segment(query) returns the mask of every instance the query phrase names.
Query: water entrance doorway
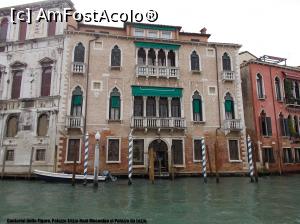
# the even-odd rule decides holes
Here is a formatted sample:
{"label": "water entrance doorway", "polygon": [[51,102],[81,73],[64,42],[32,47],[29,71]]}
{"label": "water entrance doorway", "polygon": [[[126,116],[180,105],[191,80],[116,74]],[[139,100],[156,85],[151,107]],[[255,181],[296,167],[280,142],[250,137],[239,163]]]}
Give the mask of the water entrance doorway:
{"label": "water entrance doorway", "polygon": [[155,140],[149,145],[149,146],[148,150],[153,149],[154,163],[154,169],[155,175],[159,175],[160,176],[165,174],[169,172],[168,161],[168,148],[167,144],[163,141],[159,139]]}

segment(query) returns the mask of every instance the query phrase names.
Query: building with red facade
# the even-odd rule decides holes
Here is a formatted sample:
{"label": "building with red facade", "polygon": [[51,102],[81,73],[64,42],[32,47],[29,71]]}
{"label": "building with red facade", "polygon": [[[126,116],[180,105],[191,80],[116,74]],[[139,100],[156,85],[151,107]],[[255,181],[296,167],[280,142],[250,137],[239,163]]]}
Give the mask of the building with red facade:
{"label": "building with red facade", "polygon": [[299,68],[282,65],[286,60],[282,58],[264,56],[260,58],[250,60],[241,64],[242,89],[243,91],[246,131],[251,137],[256,150],[256,158],[258,171],[263,172],[291,172],[300,170],[300,91],[299,87],[300,83],[300,70]]}

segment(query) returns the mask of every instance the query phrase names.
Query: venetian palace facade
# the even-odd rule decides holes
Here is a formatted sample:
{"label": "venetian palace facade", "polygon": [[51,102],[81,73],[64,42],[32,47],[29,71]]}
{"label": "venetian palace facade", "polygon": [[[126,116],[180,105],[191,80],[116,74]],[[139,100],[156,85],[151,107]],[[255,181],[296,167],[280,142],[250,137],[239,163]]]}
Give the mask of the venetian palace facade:
{"label": "venetian palace facade", "polygon": [[300,167],[300,116],[300,112],[299,108],[300,104],[300,92],[299,90],[300,68],[287,66],[284,63],[286,59],[276,57],[264,56],[258,59],[254,58],[241,64],[241,71],[244,101],[245,118],[247,129],[247,133],[251,135],[257,149],[257,157],[259,171],[283,173],[288,172],[299,171]]}
{"label": "venetian palace facade", "polygon": [[[178,175],[201,173],[201,138],[205,138],[208,155],[208,172],[235,173],[246,173],[248,165],[245,142],[246,138],[239,61],[238,54],[240,45],[235,44],[208,42],[209,36],[204,28],[198,33],[182,32],[180,26],[175,26],[134,23],[125,23],[122,28],[98,26],[72,22],[55,24],[55,34],[48,35],[54,24],[31,24],[26,28],[19,24],[15,25],[6,22],[8,18],[7,9],[0,9],[1,33],[7,25],[6,39],[1,42],[1,131],[1,161],[6,161],[6,172],[19,172],[28,170],[28,164],[31,159],[33,168],[72,172],[74,157],[77,161],[76,173],[83,173],[83,158],[84,152],[83,141],[84,133],[89,132],[89,173],[93,172],[95,140],[95,132],[100,130],[100,171],[108,170],[115,174],[126,174],[128,169],[128,134],[133,131],[133,156],[134,174],[148,175],[148,149],[153,148],[156,155],[155,171],[167,175],[173,167]],[[39,3],[34,3],[29,6],[61,10],[63,6],[73,7],[70,1],[47,1]]]}

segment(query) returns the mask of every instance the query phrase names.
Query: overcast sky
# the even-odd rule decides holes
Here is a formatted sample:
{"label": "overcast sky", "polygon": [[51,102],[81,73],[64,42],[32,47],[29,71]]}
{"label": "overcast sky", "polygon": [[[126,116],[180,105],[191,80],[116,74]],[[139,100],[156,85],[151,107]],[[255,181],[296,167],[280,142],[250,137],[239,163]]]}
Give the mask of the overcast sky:
{"label": "overcast sky", "polygon": [[[299,27],[300,19],[300,0],[252,0],[248,1],[234,0],[197,0],[173,1],[153,0],[149,1],[135,0],[73,0],[77,10],[83,12],[93,12],[94,9],[100,12],[105,9],[109,12],[127,12],[132,9],[138,12],[145,12],[151,9],[158,11],[159,18],[155,23],[170,25],[182,26],[183,31],[190,32],[198,32],[202,27],[207,27],[207,33],[211,34],[209,41],[225,42],[243,44],[241,51],[247,50],[257,56],[261,56],[265,54],[275,56],[287,58],[287,65],[300,66],[300,31]],[[35,2],[35,0],[0,0],[0,7],[4,7],[26,3]],[[101,25],[118,26],[122,26],[122,23],[101,23]]]}

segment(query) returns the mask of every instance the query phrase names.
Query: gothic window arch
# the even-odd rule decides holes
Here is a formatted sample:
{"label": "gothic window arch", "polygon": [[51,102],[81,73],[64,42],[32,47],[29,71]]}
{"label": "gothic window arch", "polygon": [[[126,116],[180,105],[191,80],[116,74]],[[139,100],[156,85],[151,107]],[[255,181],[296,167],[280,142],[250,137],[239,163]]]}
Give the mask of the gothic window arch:
{"label": "gothic window arch", "polygon": [[199,56],[196,51],[193,51],[190,56],[191,70],[194,71],[199,71],[200,69],[200,61]]}
{"label": "gothic window arch", "polygon": [[74,57],[73,61],[76,62],[80,63],[84,63],[85,59],[84,61],[85,57],[85,48],[81,42],[77,44],[74,50]]}
{"label": "gothic window arch", "polygon": [[139,48],[138,51],[138,65],[146,65],[146,52],[144,48]]}
{"label": "gothic window arch", "polygon": [[171,49],[168,53],[167,59],[168,63],[168,66],[171,67],[175,67],[175,52],[172,50]]}
{"label": "gothic window arch", "polygon": [[7,120],[6,135],[6,137],[15,137],[17,135],[18,131],[18,117],[14,115],[10,116]]}
{"label": "gothic window arch", "polygon": [[222,57],[222,63],[224,72],[225,71],[231,71],[231,60],[229,54],[226,52],[225,52]]}
{"label": "gothic window arch", "polygon": [[192,101],[193,115],[193,121],[200,122],[198,121],[203,121],[203,107],[202,98],[198,91],[195,91],[192,97]]}
{"label": "gothic window arch", "polygon": [[71,110],[71,116],[81,116],[82,114],[82,109],[83,97],[83,93],[80,87],[78,85],[72,93]]}
{"label": "gothic window arch", "polygon": [[109,104],[110,102],[109,109],[110,107],[109,116],[110,114],[109,119],[112,120],[120,120],[121,106],[121,99],[120,97],[121,95],[118,89],[118,88],[115,87],[111,92],[110,95],[110,99]]}
{"label": "gothic window arch", "polygon": [[121,66],[121,51],[117,45],[115,45],[113,49],[111,51],[111,64],[112,68],[113,66],[117,67]]}
{"label": "gothic window arch", "polygon": [[9,23],[7,18],[6,17],[2,19],[0,25],[0,42],[5,41],[6,41],[7,37],[8,25]]}
{"label": "gothic window arch", "polygon": [[259,72],[256,76],[256,82],[257,90],[257,94],[259,99],[263,99],[265,98],[264,93],[265,92],[264,89],[263,78],[261,74]]}
{"label": "gothic window arch", "polygon": [[264,136],[272,136],[272,128],[271,117],[268,117],[265,111],[263,110],[260,114],[260,123],[261,135]]}
{"label": "gothic window arch", "polygon": [[225,118],[228,119],[235,119],[235,107],[233,98],[229,92],[227,92],[224,99],[225,101],[224,105],[225,109]]}
{"label": "gothic window arch", "polygon": [[275,79],[275,87],[276,99],[280,101],[281,100],[282,100],[281,86],[281,82],[279,78],[277,76]]}

